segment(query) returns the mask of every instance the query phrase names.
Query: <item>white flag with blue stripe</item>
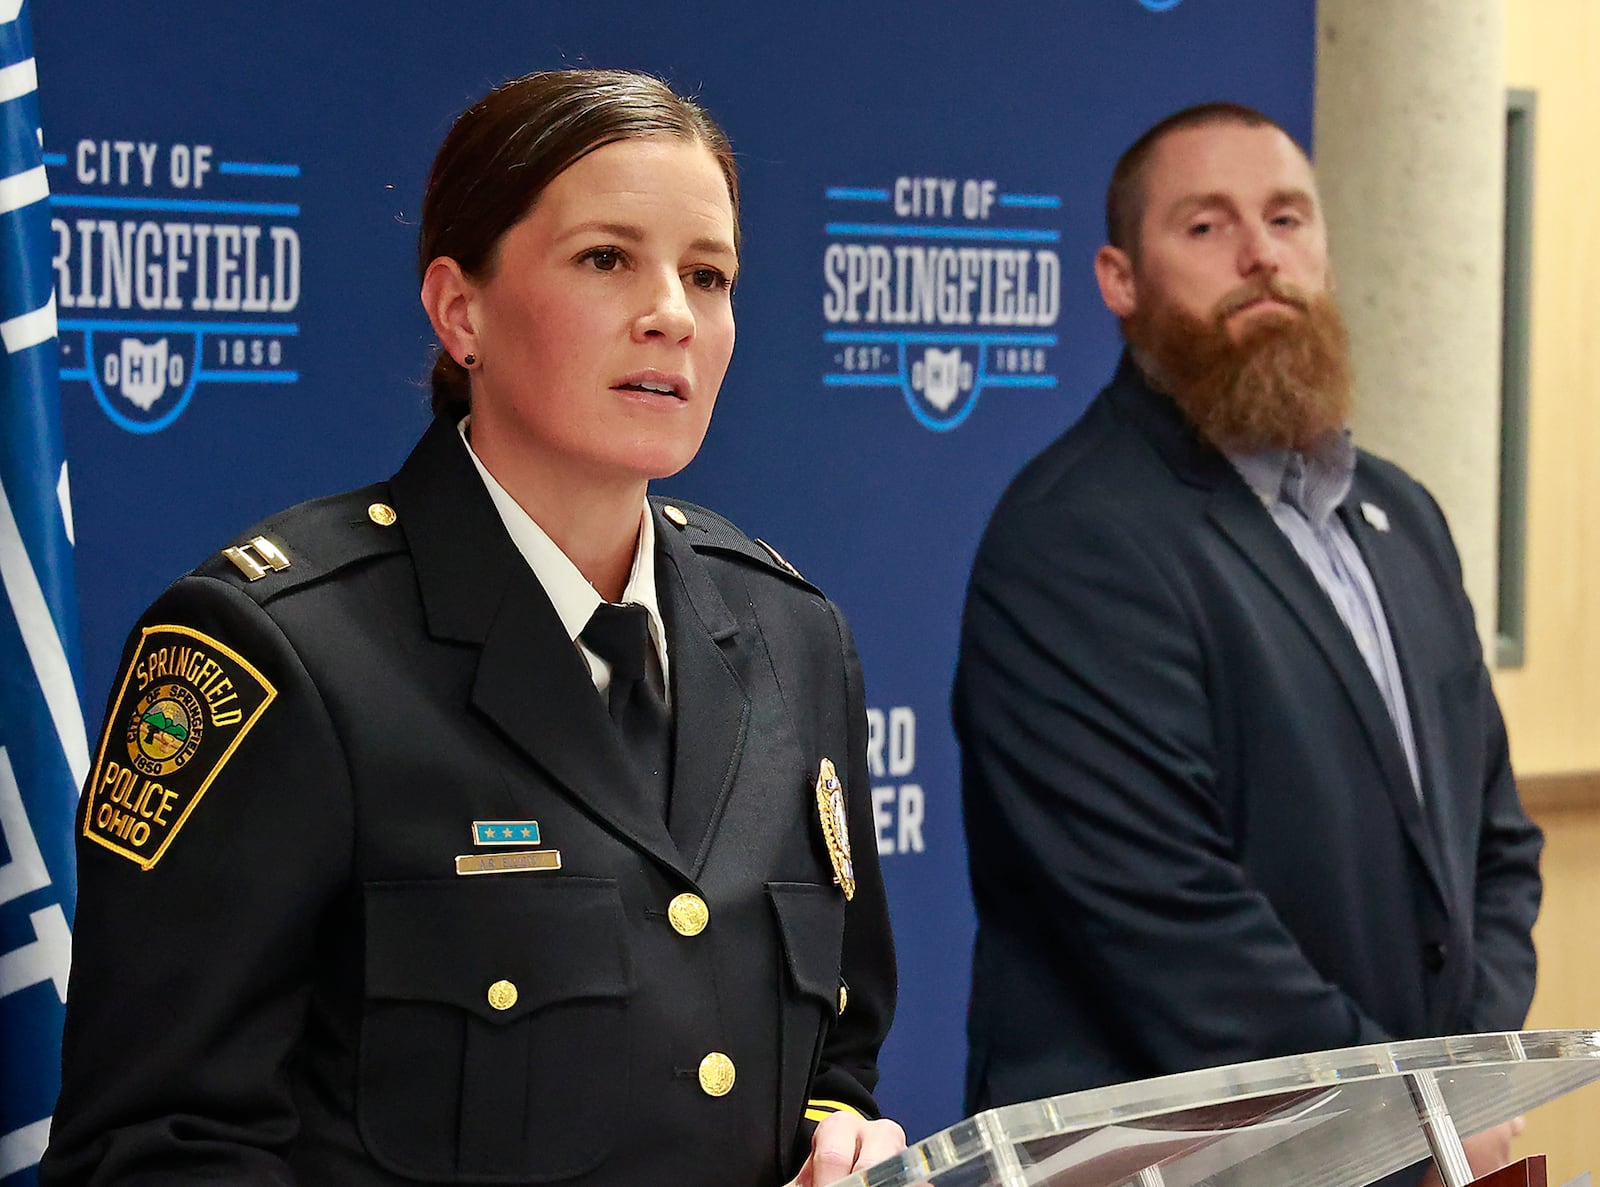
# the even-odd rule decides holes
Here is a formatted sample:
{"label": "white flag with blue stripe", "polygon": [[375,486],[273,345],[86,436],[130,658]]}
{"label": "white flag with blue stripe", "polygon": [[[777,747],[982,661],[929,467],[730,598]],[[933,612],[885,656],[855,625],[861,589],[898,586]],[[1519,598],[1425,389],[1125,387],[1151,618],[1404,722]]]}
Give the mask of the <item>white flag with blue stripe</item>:
{"label": "white flag with blue stripe", "polygon": [[72,852],[73,812],[88,765],[87,743],[77,687],[77,602],[73,576],[72,523],[59,406],[58,349],[53,287],[51,223],[27,0],[0,0],[0,428],[0,1187],[33,1187],[59,1085],[59,1053],[75,897]]}

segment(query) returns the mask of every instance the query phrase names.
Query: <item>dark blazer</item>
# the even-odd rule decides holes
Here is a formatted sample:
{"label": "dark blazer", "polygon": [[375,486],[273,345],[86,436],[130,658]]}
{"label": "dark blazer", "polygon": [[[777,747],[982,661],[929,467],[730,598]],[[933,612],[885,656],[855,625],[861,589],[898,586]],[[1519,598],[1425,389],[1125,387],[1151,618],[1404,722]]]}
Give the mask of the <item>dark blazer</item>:
{"label": "dark blazer", "polygon": [[1363,453],[1340,515],[1369,565],[1393,634],[1420,751],[1420,800],[1378,687],[1331,602],[1239,474],[1126,362],[1079,422],[1025,468],[1001,500],[978,551],[964,617],[953,713],[962,748],[963,798],[977,916],[966,1099],[968,1110],[1200,1067],[1398,1038],[1518,1028],[1533,994],[1541,837],[1518,803],[1501,722],[1445,520],[1427,492],[1392,465]]}
{"label": "dark blazer", "polygon": [[[512,545],[451,424],[436,421],[393,482],[303,505],[245,533],[242,570],[221,555],[172,586],[147,613],[134,633],[80,817],[80,892],[60,1099],[42,1183],[412,1184],[779,1184],[797,1170],[817,1118],[844,1107],[875,1117],[876,1053],[892,1014],[896,980],[867,792],[864,697],[852,638],[832,603],[717,516],[686,504],[669,517],[656,502],[658,582],[668,637],[676,743],[670,821],[642,794],[587,670],[534,575]],[[847,903],[824,835],[815,788],[825,758],[844,782],[857,892]],[[458,875],[456,859],[560,851],[560,869],[517,868],[484,876]],[[537,844],[481,846],[474,822],[536,823]],[[669,903],[696,894],[710,913],[702,932],[682,935]]]}

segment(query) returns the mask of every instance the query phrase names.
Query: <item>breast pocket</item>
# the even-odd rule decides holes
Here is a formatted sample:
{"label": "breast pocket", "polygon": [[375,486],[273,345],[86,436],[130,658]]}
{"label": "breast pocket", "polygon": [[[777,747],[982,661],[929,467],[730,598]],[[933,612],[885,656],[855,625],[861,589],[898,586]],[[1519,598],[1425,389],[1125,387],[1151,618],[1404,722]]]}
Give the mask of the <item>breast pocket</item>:
{"label": "breast pocket", "polygon": [[838,1005],[845,901],[837,887],[805,883],[769,882],[766,887],[778,921],[788,972],[781,1010],[781,1054],[780,1087],[784,1132],[792,1132],[809,1095],[809,1088]]}
{"label": "breast pocket", "polygon": [[543,880],[513,878],[468,881],[376,883],[366,886],[366,985],[357,1091],[357,1120],[367,1149],[380,1164],[401,1174],[440,1181],[561,1181],[603,1161],[628,1101],[628,1006],[633,983],[621,897],[611,880],[570,878]]}

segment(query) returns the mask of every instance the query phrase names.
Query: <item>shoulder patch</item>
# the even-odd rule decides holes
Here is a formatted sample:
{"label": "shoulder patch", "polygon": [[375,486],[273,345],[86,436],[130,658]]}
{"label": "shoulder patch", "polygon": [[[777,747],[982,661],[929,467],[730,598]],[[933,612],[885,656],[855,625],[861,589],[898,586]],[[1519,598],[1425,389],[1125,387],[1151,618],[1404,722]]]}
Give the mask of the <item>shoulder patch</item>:
{"label": "shoulder patch", "polygon": [[87,792],[82,835],[149,870],[161,859],[224,766],[276,696],[275,687],[243,657],[211,637],[183,625],[160,625],[144,628],[109,713]]}

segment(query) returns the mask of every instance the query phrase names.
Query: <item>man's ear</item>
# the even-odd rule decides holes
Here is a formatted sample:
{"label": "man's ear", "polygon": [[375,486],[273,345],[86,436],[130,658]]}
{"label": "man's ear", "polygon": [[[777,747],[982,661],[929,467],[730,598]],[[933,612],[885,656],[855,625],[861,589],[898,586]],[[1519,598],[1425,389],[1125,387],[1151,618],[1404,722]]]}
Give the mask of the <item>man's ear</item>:
{"label": "man's ear", "polygon": [[1104,304],[1118,319],[1124,319],[1135,312],[1137,305],[1137,293],[1132,262],[1127,252],[1107,244],[1098,249],[1094,262],[1095,274]]}
{"label": "man's ear", "polygon": [[421,302],[442,348],[459,362],[469,355],[482,355],[474,317],[476,287],[453,258],[442,256],[434,259],[425,270],[420,293]]}

